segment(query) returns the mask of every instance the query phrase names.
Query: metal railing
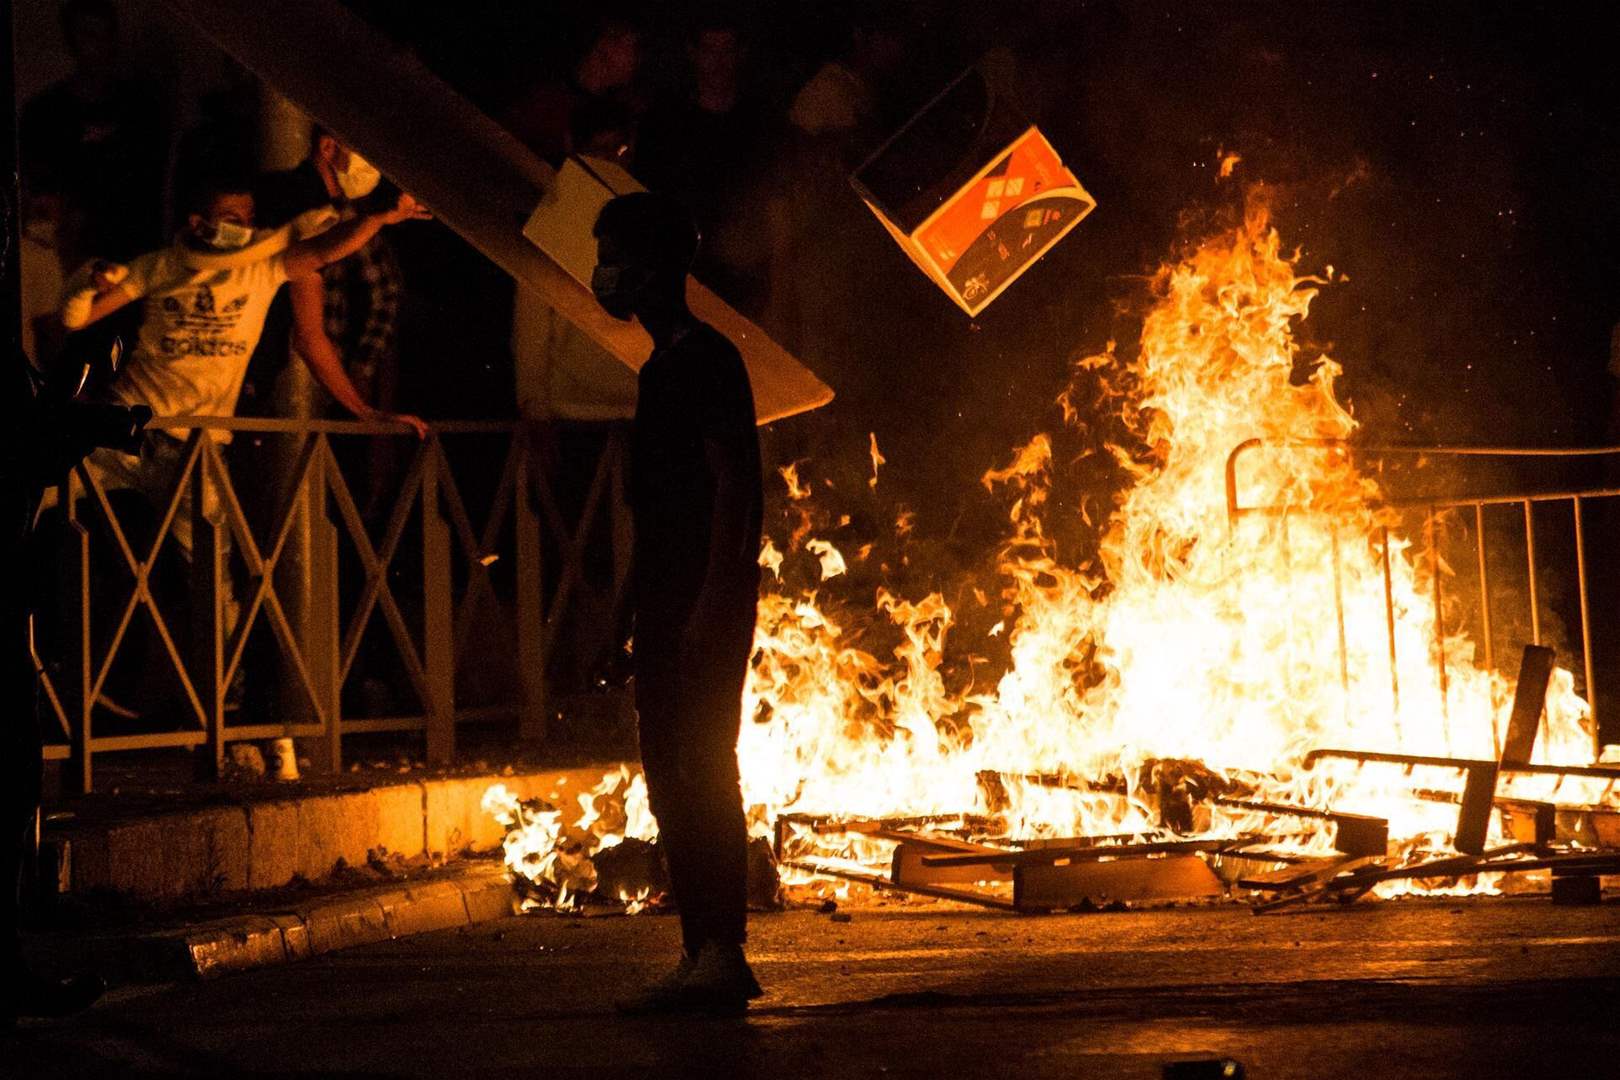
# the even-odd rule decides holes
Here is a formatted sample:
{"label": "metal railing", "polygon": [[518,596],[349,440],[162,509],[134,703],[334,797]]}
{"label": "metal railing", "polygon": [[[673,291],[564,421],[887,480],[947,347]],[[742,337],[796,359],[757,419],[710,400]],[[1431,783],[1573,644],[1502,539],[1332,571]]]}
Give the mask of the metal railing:
{"label": "metal railing", "polygon": [[[1571,522],[1584,696],[1591,709],[1594,731],[1599,733],[1599,694],[1594,659],[1593,615],[1585,510],[1596,501],[1620,497],[1620,487],[1601,486],[1540,491],[1513,491],[1474,495],[1445,494],[1383,500],[1379,505],[1390,510],[1423,511],[1422,557],[1431,585],[1435,653],[1442,715],[1448,711],[1445,620],[1442,590],[1443,574],[1437,522],[1446,511],[1468,511],[1472,523],[1474,575],[1483,659],[1486,670],[1497,670],[1493,634],[1493,592],[1486,512],[1489,507],[1512,507],[1519,510],[1525,573],[1524,597],[1532,644],[1543,645],[1543,599],[1538,583],[1548,568],[1537,552],[1537,525],[1533,511],[1539,506],[1567,504]],[[1308,507],[1275,505],[1243,506],[1239,494],[1238,462],[1242,456],[1260,448],[1333,452],[1350,455],[1519,459],[1588,459],[1620,456],[1620,447],[1552,449],[1545,448],[1360,445],[1337,439],[1268,440],[1256,438],[1237,444],[1226,459],[1225,479],[1228,520],[1234,525],[1247,516],[1283,516],[1311,512]],[[1400,710],[1395,600],[1392,593],[1390,526],[1379,526],[1390,671],[1392,706],[1397,714]],[[1339,538],[1333,535],[1335,595],[1341,674],[1348,680]],[[1567,574],[1569,566],[1552,568]]]}
{"label": "metal railing", "polygon": [[[181,467],[158,513],[156,532],[137,547],[94,467],[77,466],[59,492],[66,545],[56,656],[35,655],[48,703],[46,759],[71,762],[68,784],[90,791],[96,755],[116,751],[205,746],[221,770],[231,742],[291,736],[314,741],[317,769],[338,771],[346,734],[422,730],[430,764],[453,760],[459,723],[510,715],[525,741],[545,737],[549,659],[580,598],[594,593],[599,610],[620,611],[631,566],[628,525],[623,508],[626,442],[623,426],[600,425],[600,449],[579,514],[565,514],[555,482],[538,463],[544,430],[531,423],[449,421],[414,446],[385,519],[369,524],[341,467],[333,442],[401,435],[396,424],[175,416],[150,424],[181,439]],[[145,722],[165,730],[98,735],[97,704],[143,610],[183,698],[179,714]],[[381,620],[394,662],[422,707],[419,716],[345,717],[344,686],[357,672],[367,628]],[[249,635],[262,624],[270,629],[281,670],[276,689],[298,706],[277,723],[234,722],[227,691],[248,653]],[[286,442],[274,502],[256,530],[221,443],[206,433],[223,429]],[[466,438],[496,444],[478,463],[484,469],[498,459],[500,472],[481,522],[474,522],[445,442]],[[468,707],[457,701],[458,672],[503,652],[515,675],[515,699]],[[191,549],[188,595],[177,598],[154,587],[154,571],[169,545],[189,490]],[[587,540],[605,528],[612,549],[609,581],[593,583],[586,571]],[[98,590],[93,567],[107,544],[124,579],[120,588]],[[190,633],[180,638],[167,614],[181,598],[188,604]],[[226,594],[239,581],[240,610],[230,626]],[[512,566],[498,586],[494,570],[501,562]],[[289,576],[295,548],[302,564]],[[231,576],[230,552],[242,574]]]}

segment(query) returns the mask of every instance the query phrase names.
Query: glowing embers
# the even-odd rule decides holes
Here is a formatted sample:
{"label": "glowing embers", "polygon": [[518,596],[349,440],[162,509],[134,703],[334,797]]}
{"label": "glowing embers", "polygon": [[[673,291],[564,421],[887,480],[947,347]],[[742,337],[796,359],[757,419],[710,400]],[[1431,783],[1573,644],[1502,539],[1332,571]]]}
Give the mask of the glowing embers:
{"label": "glowing embers", "polygon": [[623,767],[607,773],[595,788],[578,796],[578,810],[571,814],[541,798],[521,799],[499,783],[486,790],[481,806],[507,830],[502,849],[523,909],[545,908],[578,909],[589,903],[615,905],[636,911],[668,887],[653,844],[658,831],[647,804],[644,778]]}
{"label": "glowing embers", "polygon": [[[1131,859],[1200,859],[1229,884],[1301,868],[1343,876],[1342,859],[1375,859],[1382,875],[1419,865],[1433,876],[1375,881],[1374,893],[1497,891],[1499,853],[1485,874],[1439,859],[1480,858],[1516,843],[1598,846],[1558,824],[1583,813],[1587,835],[1620,809],[1615,787],[1579,773],[1593,752],[1593,719],[1570,671],[1555,668],[1531,704],[1544,715],[1533,764],[1502,759],[1496,734],[1508,726],[1512,676],[1478,660],[1485,637],[1439,603],[1445,560],[1419,556],[1375,477],[1343,449],[1358,425],[1333,393],[1338,364],[1301,346],[1299,329],[1324,278],[1301,275],[1259,206],[1240,222],[1179,249],[1155,274],[1134,348],[1107,348],[1079,361],[1060,403],[1067,429],[1037,434],[982,478],[1008,522],[988,568],[922,596],[897,591],[923,541],[910,510],[877,508],[866,520],[895,522],[892,535],[856,534],[847,515],[816,500],[844,496],[808,462],[782,471],[789,498],[760,557],[767,569],[737,744],[745,802],[756,838],[785,821],[793,830],[784,857],[790,889],[836,873],[894,885],[896,848],[906,844],[898,879],[919,891],[975,887],[985,870],[940,883],[942,839],[995,849],[983,895],[1012,908],[1017,867],[1037,844],[1114,837],[1117,844],[1257,841],[1245,849],[1174,849],[1068,862],[1069,883]],[[856,832],[815,831],[793,822],[869,822]],[[1232,449],[1259,440],[1230,479],[1232,516],[1226,488]],[[1119,895],[1091,880],[1057,898]],[[872,500],[864,457],[849,487]],[[1358,762],[1325,753],[1335,746],[1356,750]],[[1202,876],[1184,860],[1185,882]],[[1457,846],[1462,803],[1470,810]],[[569,849],[551,862],[568,870]]]}

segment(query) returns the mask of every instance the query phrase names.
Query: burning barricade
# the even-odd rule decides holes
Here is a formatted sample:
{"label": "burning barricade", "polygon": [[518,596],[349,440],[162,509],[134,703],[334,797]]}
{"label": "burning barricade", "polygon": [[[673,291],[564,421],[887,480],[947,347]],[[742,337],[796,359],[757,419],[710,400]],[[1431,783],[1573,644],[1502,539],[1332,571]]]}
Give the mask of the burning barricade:
{"label": "burning barricade", "polygon": [[[1065,417],[1126,480],[1085,558],[1066,558],[1055,538],[1053,437],[1039,434],[983,482],[1010,502],[995,584],[955,593],[990,611],[1008,660],[994,683],[954,675],[946,658],[957,614],[938,592],[912,602],[880,587],[867,625],[886,631],[894,647],[877,650],[819,590],[868,557],[817,535],[801,509],[791,535],[768,541],[761,559],[776,584],[762,596],[738,755],[755,835],[770,838],[788,887],[833,879],[1025,912],[1242,895],[1264,910],[1320,899],[1502,891],[1507,875],[1533,874],[1560,899],[1592,899],[1603,875],[1620,874],[1620,766],[1595,763],[1593,714],[1571,673],[1539,641],[1525,648],[1517,674],[1494,664],[1483,512],[1456,525],[1479,545],[1478,619],[1459,603],[1460,586],[1441,555],[1435,507],[1416,543],[1372,472],[1358,466],[1354,419],[1334,395],[1339,366],[1328,356],[1304,356],[1294,333],[1327,277],[1300,275],[1261,208],[1239,223],[1160,267],[1134,358],[1108,349],[1080,360],[1060,404]],[[586,868],[623,837],[650,838],[650,826],[601,814],[575,831],[498,799],[513,871],[552,903],[597,887]],[[781,584],[786,560],[804,560],[816,587],[796,592]],[[1533,627],[1538,640],[1532,512],[1524,500]],[[792,471],[783,474],[797,508],[808,490]]]}

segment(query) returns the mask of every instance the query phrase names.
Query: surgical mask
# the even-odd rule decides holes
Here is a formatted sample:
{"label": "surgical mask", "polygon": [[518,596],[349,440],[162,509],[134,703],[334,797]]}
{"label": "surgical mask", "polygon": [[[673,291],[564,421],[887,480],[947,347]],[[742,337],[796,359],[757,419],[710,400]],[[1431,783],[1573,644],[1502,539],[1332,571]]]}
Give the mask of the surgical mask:
{"label": "surgical mask", "polygon": [[650,275],[634,267],[598,264],[593,270],[591,280],[591,290],[600,306],[611,316],[622,321],[628,321],[633,317],[635,300],[650,279]]}
{"label": "surgical mask", "polygon": [[203,242],[218,250],[227,251],[239,250],[250,243],[254,234],[252,228],[229,220],[222,220],[204,224],[199,237]]}
{"label": "surgical mask", "polygon": [[336,178],[340,189],[345,197],[350,200],[360,199],[371,193],[378,185],[381,179],[381,172],[357,153],[350,150],[346,167],[336,171]]}

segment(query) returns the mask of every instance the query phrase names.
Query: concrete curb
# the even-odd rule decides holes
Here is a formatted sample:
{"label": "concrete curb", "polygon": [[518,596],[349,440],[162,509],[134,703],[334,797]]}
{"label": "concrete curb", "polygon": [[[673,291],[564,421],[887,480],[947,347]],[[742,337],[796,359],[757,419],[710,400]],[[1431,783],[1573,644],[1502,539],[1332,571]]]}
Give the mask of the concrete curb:
{"label": "concrete curb", "polygon": [[443,878],[361,890],[315,900],[290,910],[240,915],[124,939],[111,949],[119,981],[141,983],[207,978],[302,960],[356,946],[490,921],[514,913],[514,893],[504,868],[485,863]]}
{"label": "concrete curb", "polygon": [[521,798],[540,797],[557,805],[569,821],[581,814],[579,796],[591,790],[616,763],[571,768],[413,780],[346,791],[268,790],[234,803],[191,808],[101,822],[70,823],[48,830],[45,840],[47,883],[61,894],[111,893],[144,901],[169,901],[241,891],[280,888],[296,880],[318,883],[329,879],[338,865],[363,866],[372,856],[441,859],[499,850],[505,832],[480,806],[485,790],[500,783]]}

